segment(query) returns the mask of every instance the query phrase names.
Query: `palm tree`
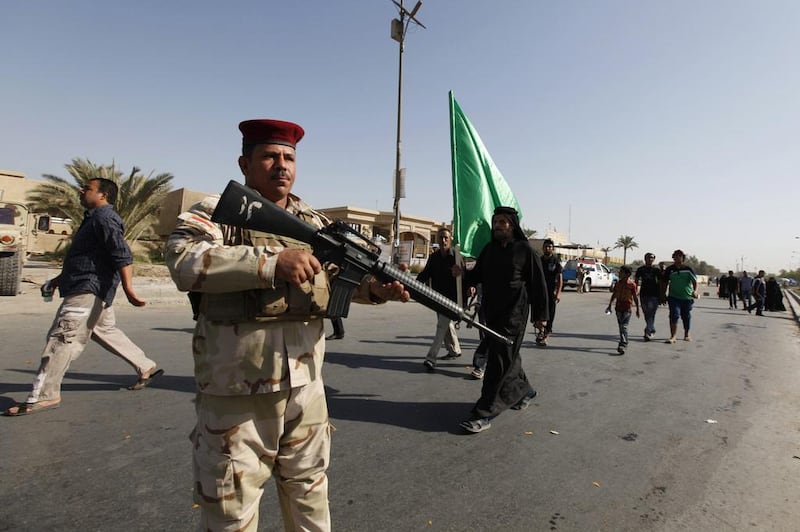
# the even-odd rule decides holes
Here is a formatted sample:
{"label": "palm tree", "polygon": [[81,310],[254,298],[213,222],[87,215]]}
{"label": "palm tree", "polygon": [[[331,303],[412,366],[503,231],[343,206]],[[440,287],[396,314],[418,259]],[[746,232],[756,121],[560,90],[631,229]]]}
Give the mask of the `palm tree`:
{"label": "palm tree", "polygon": [[608,247],[604,247],[600,249],[602,250],[600,251],[604,252],[604,263],[608,264],[608,253],[614,248]]}
{"label": "palm tree", "polygon": [[535,238],[537,231],[538,230],[522,227],[523,232],[528,239],[533,238]]}
{"label": "palm tree", "polygon": [[86,159],[76,158],[64,167],[78,185],[73,185],[67,180],[58,176],[46,174],[42,177],[47,181],[29,192],[27,197],[29,205],[37,211],[70,219],[76,222],[82,220],[84,209],[80,204],[79,195],[81,188],[93,178],[105,178],[115,182],[119,188],[115,209],[122,219],[125,226],[125,239],[131,241],[149,233],[157,219],[158,212],[166,196],[171,190],[172,173],[165,173],[144,175],[135,165],[126,177],[114,165],[97,165]]}
{"label": "palm tree", "polygon": [[613,248],[623,248],[623,264],[627,264],[626,258],[627,256],[627,250],[638,247],[638,243],[635,242],[634,237],[626,235],[623,235],[618,238]]}

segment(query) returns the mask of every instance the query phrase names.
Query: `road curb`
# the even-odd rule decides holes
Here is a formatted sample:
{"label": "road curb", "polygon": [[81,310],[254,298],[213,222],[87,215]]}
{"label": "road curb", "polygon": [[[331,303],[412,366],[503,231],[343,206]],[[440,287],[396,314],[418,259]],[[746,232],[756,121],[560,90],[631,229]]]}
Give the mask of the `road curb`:
{"label": "road curb", "polygon": [[785,297],[784,298],[788,303],[790,308],[794,315],[796,321],[800,324],[800,297],[796,291],[783,289],[783,292]]}

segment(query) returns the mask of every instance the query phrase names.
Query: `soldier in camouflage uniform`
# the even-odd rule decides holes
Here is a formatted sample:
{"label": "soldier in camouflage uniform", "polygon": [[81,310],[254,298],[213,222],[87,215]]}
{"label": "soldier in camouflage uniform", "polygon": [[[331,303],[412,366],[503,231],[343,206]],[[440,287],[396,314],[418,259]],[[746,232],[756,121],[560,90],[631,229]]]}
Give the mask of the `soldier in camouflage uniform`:
{"label": "soldier in camouflage uniform", "polygon": [[[330,530],[326,472],[330,451],[330,429],[321,371],[325,349],[324,324],[331,275],[336,269],[319,263],[305,244],[279,235],[214,224],[210,219],[218,198],[210,197],[183,214],[167,245],[167,264],[178,288],[199,295],[199,309],[192,347],[198,392],[196,401],[197,423],[192,433],[195,500],[202,508],[202,530],[257,530],[259,503],[267,479],[275,476],[285,530]],[[244,146],[238,162],[247,185],[292,214],[320,228],[328,221],[291,192],[295,177],[295,145],[305,133],[297,124],[273,120],[251,120],[240,123]],[[409,299],[400,283],[383,284],[367,275],[357,290],[353,301],[376,304],[391,299]]]}

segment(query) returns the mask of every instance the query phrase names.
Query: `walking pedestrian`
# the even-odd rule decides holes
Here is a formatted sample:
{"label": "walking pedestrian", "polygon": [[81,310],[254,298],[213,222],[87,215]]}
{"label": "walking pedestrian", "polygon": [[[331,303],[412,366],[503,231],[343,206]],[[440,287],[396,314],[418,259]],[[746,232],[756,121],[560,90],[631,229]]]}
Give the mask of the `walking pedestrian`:
{"label": "walking pedestrian", "polygon": [[659,304],[661,290],[662,274],[662,270],[653,264],[655,257],[653,253],[647,252],[644,257],[645,264],[637,269],[635,275],[635,281],[640,287],[640,298],[645,320],[644,341],[650,341],[656,332],[655,325],[655,318]]}
{"label": "walking pedestrian", "polygon": [[691,341],[690,329],[691,325],[691,313],[694,300],[698,297],[697,290],[697,278],[692,268],[685,264],[685,253],[679,249],[673,252],[673,264],[666,268],[663,279],[662,299],[668,303],[669,309],[670,338],[665,342],[672,344],[676,343],[677,323],[681,319],[684,329],[684,341]]}
{"label": "walking pedestrian", "polygon": [[[430,282],[433,289],[455,302],[457,298],[457,282],[452,270],[454,266],[464,267],[464,258],[451,247],[451,231],[445,227],[438,230],[439,250],[430,255],[423,270],[417,275],[417,280],[423,283]],[[437,324],[434,338],[423,363],[430,372],[435,369],[439,351],[443,344],[447,352],[445,359],[453,359],[461,356],[461,348],[455,327],[455,322],[445,315],[437,313]]]}
{"label": "walking pedestrian", "polygon": [[554,243],[552,239],[544,239],[542,246],[542,254],[541,261],[547,287],[549,308],[549,317],[548,321],[541,333],[537,335],[536,344],[540,346],[547,346],[547,340],[551,334],[556,312],[556,306],[560,301],[560,295],[562,290],[563,280],[562,273],[563,269],[560,260],[554,253]]}
{"label": "walking pedestrian", "polygon": [[720,284],[720,290],[725,292],[729,301],[729,309],[738,309],[737,298],[737,294],[739,290],[739,281],[732,270],[729,270],[728,275],[722,278]]}
{"label": "walking pedestrian", "polygon": [[636,283],[630,279],[632,271],[629,266],[623,265],[619,271],[619,279],[612,292],[606,312],[610,312],[612,304],[616,301],[615,308],[619,331],[619,341],[617,349],[618,354],[623,355],[628,345],[628,325],[630,321],[632,305],[636,306],[636,317],[640,318],[640,309]]}
{"label": "walking pedestrian", "polygon": [[60,274],[48,282],[51,289],[58,289],[63,300],[49,329],[38,372],[27,400],[7,409],[4,414],[10,416],[20,416],[57,408],[61,405],[61,384],[71,362],[80,356],[91,339],[129,364],[137,373],[137,380],[129,386],[129,390],[141,390],[164,372],[117,326],[113,303],[118,285],[121,284],[129,303],[140,308],[147,303],[138,297],[132,285],[132,257],[130,249],[124,238],[124,228],[122,220],[114,209],[118,193],[116,182],[103,178],[93,178],[84,185],[80,193],[80,203],[86,209],[82,223],[73,236]]}
{"label": "walking pedestrian", "polygon": [[739,280],[739,286],[740,298],[742,302],[744,311],[753,303],[752,295],[753,278],[749,277],[747,272],[744,270],[742,276]]}
{"label": "walking pedestrian", "polygon": [[545,327],[548,317],[548,295],[540,258],[530,245],[519,223],[517,211],[510,207],[497,207],[492,218],[492,239],[481,251],[473,269],[466,271],[456,268],[464,273],[464,283],[470,286],[482,285],[486,322],[489,327],[514,340],[511,346],[493,337],[487,336],[488,360],[480,397],[473,408],[469,418],[459,424],[470,433],[479,433],[490,428],[492,419],[509,408],[516,409],[526,409],[537,393],[530,384],[523,368],[520,353],[526,326],[529,317],[537,328]]}
{"label": "walking pedestrian", "polygon": [[746,306],[745,309],[748,313],[752,313],[752,309],[756,309],[756,315],[763,316],[763,313],[766,295],[765,270],[759,270],[757,276],[753,281],[751,290],[754,300],[752,304]]}

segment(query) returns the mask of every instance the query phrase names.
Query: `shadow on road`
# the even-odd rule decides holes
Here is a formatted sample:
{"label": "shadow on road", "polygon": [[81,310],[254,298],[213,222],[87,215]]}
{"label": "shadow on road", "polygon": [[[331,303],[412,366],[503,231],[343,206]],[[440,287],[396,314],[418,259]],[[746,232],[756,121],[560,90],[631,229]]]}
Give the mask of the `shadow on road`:
{"label": "shadow on road", "polygon": [[[61,387],[61,391],[96,391],[124,389],[136,380],[135,376],[131,374],[121,375],[117,374],[109,375],[84,373],[68,372]],[[173,376],[168,373],[152,381],[148,388],[163,389],[181,392],[196,393],[196,387],[194,377],[190,376]],[[0,383],[0,393],[21,392],[29,392],[31,388],[31,383],[37,372],[36,370],[11,369],[7,370],[31,375],[31,382],[23,383]],[[67,382],[70,380],[76,380],[91,381],[88,383]]]}
{"label": "shadow on road", "polygon": [[[399,356],[383,356],[375,354],[348,353],[327,351],[325,355],[325,363],[340,365],[350,368],[364,368],[379,369],[391,371],[399,371],[412,374],[425,374],[430,372],[423,366],[424,355],[403,357]],[[461,378],[469,377],[464,368],[470,364],[472,360],[471,356],[462,355],[462,357],[445,361],[441,359],[437,361],[435,374]]]}
{"label": "shadow on road", "polygon": [[195,328],[178,328],[158,327],[154,327],[150,330],[156,331],[169,332],[181,332],[186,333],[193,334]]}
{"label": "shadow on road", "polygon": [[332,419],[348,420],[391,425],[424,432],[442,432],[463,434],[457,423],[469,416],[473,403],[413,402],[394,402],[382,400],[376,400],[364,395],[342,394],[339,390],[326,386],[329,414]]}

